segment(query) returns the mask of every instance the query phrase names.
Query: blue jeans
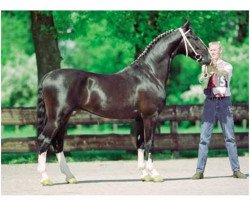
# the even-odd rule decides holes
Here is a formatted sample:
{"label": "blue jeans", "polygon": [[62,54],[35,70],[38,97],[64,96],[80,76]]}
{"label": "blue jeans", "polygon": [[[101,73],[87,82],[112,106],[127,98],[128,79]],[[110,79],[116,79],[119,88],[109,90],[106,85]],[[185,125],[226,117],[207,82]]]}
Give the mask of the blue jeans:
{"label": "blue jeans", "polygon": [[232,105],[230,97],[226,97],[222,99],[206,99],[205,101],[203,113],[202,118],[201,132],[200,139],[198,157],[197,169],[196,171],[204,173],[208,152],[208,146],[210,142],[214,125],[217,120],[219,120],[223,133],[229,158],[232,171],[236,171],[240,169],[238,158],[237,147],[235,142],[234,131],[234,125],[232,109]]}

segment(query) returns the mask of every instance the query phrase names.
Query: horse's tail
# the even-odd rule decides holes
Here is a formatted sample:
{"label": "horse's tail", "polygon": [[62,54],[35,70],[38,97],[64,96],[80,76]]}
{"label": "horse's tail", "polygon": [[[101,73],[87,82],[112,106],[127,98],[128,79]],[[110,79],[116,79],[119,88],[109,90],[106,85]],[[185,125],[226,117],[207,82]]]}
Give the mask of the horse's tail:
{"label": "horse's tail", "polygon": [[42,84],[42,80],[38,87],[38,94],[37,111],[37,134],[40,135],[43,131],[47,121],[46,112],[45,104],[42,90],[43,90]]}

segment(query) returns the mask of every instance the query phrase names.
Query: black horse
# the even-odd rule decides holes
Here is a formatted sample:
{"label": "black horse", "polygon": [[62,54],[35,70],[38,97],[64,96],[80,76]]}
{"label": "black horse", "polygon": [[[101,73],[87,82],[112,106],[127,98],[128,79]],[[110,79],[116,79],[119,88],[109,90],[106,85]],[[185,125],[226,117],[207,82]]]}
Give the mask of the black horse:
{"label": "black horse", "polygon": [[[182,27],[175,30],[171,30],[158,36],[149,44],[141,55],[131,64],[122,70],[114,74],[108,75],[91,73],[74,69],[63,69],[55,70],[45,75],[39,86],[38,95],[38,133],[40,134],[38,138],[39,155],[38,162],[38,171],[42,173],[42,184],[47,185],[52,184],[45,170],[46,153],[51,143],[54,148],[60,164],[61,170],[66,176],[67,182],[72,183],[76,182],[65,161],[63,153],[63,145],[67,122],[72,113],[80,109],[108,118],[125,119],[134,119],[136,122],[138,155],[138,167],[142,174],[142,180],[147,181],[161,181],[163,180],[157,171],[154,169],[152,159],[152,150],[154,139],[154,133],[158,117],[164,107],[166,98],[165,87],[166,81],[169,74],[170,66],[172,59],[179,54],[184,54],[203,64],[210,64],[210,57],[206,45],[196,36],[190,28],[188,21]],[[144,149],[145,149],[148,161],[144,164]]]}

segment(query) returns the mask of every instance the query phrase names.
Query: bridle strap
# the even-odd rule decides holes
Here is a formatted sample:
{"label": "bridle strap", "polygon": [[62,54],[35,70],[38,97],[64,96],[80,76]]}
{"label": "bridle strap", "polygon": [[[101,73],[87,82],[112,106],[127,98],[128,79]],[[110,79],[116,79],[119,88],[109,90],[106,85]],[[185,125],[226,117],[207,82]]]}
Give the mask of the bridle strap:
{"label": "bridle strap", "polygon": [[201,55],[197,53],[190,42],[186,36],[186,35],[190,30],[190,29],[184,33],[185,32],[181,29],[183,28],[179,28],[179,30],[183,38],[184,44],[185,45],[186,57],[188,56],[188,46],[191,48],[195,55],[195,56],[199,56]]}

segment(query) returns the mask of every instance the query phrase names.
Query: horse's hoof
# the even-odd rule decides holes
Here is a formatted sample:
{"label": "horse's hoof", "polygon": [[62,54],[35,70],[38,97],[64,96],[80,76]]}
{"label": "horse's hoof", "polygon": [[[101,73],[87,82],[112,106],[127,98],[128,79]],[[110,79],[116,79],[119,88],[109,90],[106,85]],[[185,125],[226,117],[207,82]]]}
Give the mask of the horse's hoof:
{"label": "horse's hoof", "polygon": [[162,182],[165,180],[161,177],[163,176],[158,175],[150,178],[153,180],[151,181],[156,182]]}
{"label": "horse's hoof", "polygon": [[49,186],[53,185],[53,183],[51,179],[45,179],[41,181],[42,186]]}
{"label": "horse's hoof", "polygon": [[145,182],[153,181],[152,180],[152,179],[150,175],[145,175],[147,176],[142,177],[142,181]]}
{"label": "horse's hoof", "polygon": [[74,177],[69,177],[71,178],[66,178],[66,182],[70,184],[74,184],[78,183],[77,179]]}

